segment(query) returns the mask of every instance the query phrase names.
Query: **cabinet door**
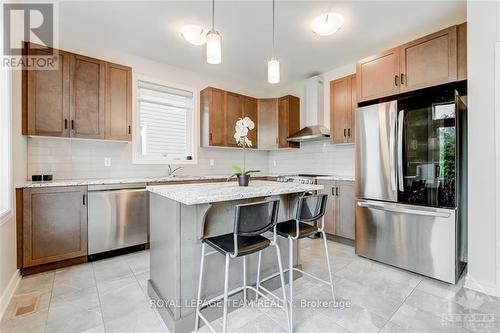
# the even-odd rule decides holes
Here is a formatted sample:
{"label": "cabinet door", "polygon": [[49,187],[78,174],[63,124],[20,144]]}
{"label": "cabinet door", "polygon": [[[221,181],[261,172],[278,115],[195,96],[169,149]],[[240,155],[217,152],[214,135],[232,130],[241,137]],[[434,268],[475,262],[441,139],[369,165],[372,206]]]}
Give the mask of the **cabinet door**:
{"label": "cabinet door", "polygon": [[110,63],[106,63],[106,95],[105,118],[105,139],[116,140],[131,141],[132,125],[132,68]]}
{"label": "cabinet door", "polygon": [[335,182],[331,181],[318,181],[318,184],[324,186],[324,189],[318,193],[329,195],[328,196],[327,205],[323,219],[324,221],[324,231],[329,234],[335,234],[334,222],[335,224]]}
{"label": "cabinet door", "polygon": [[402,92],[414,90],[450,82],[457,80],[457,39],[456,25],[403,45],[400,48],[401,70],[401,75],[400,79]]}
{"label": "cabinet door", "polygon": [[72,56],[71,73],[72,73],[71,82],[71,137],[88,138],[103,139],[105,132],[104,128],[105,94],[105,63],[99,60],[77,55]]}
{"label": "cabinet door", "polygon": [[330,103],[331,107],[330,118],[330,141],[334,144],[347,142],[347,124],[349,123],[351,106],[350,93],[350,81],[349,76],[341,79],[335,80],[330,82]]}
{"label": "cabinet door", "polygon": [[257,118],[258,122],[258,144],[259,148],[264,149],[278,149],[278,100],[274,98],[270,99],[258,99],[258,114]]}
{"label": "cabinet door", "polygon": [[296,148],[300,146],[298,143],[292,142],[288,142],[287,139],[289,136],[299,131],[300,127],[300,102],[299,98],[294,96],[289,95],[279,98],[278,103],[279,114],[278,125],[278,133],[279,141],[278,139],[279,148],[287,148],[291,147]]}
{"label": "cabinet door", "polygon": [[346,142],[351,143],[355,143],[355,119],[357,107],[357,84],[356,75],[351,75],[349,78],[350,90],[349,88],[350,96],[350,110],[348,115],[347,132],[347,138]]}
{"label": "cabinet door", "polygon": [[254,129],[249,131],[248,137],[250,141],[251,140],[253,149],[258,147],[257,137],[258,139],[258,126],[257,103],[257,99],[246,96],[241,96],[241,102],[243,109],[242,117],[249,117],[253,121],[255,125]]}
{"label": "cabinet door", "polygon": [[209,113],[209,146],[225,146],[225,127],[224,104],[224,91],[217,89],[213,88],[209,88],[209,101],[208,105]]}
{"label": "cabinet door", "polygon": [[226,91],[225,94],[225,134],[225,146],[232,147],[239,147],[234,137],[235,131],[235,127],[236,123],[242,116],[242,106],[240,100],[240,95]]}
{"label": "cabinet door", "polygon": [[359,102],[392,95],[399,93],[399,48],[394,48],[379,54],[362,60],[357,63],[356,78],[357,76],[357,96]]}
{"label": "cabinet door", "polygon": [[335,233],[339,236],[351,239],[355,239],[355,211],[354,188],[354,182],[344,181],[337,182],[338,191],[336,213]]}
{"label": "cabinet door", "polygon": [[[70,106],[70,72],[69,68],[71,54],[59,50],[54,60],[57,64],[57,70],[23,70],[23,135],[37,135],[63,137],[69,136]],[[25,52],[30,56],[50,56],[53,54],[45,50],[34,48],[32,44],[25,43]]]}
{"label": "cabinet door", "polygon": [[23,267],[29,267],[87,255],[87,215],[86,198],[87,188],[83,186],[73,186],[71,187],[59,187],[24,189],[23,198]]}

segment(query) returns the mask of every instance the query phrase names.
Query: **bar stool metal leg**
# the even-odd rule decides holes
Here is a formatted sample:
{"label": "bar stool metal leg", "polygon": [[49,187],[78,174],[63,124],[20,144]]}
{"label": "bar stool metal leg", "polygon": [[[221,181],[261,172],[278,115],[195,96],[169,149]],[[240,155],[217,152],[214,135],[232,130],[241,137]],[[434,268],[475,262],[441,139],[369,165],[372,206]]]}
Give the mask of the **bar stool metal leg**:
{"label": "bar stool metal leg", "polygon": [[199,325],[199,314],[201,303],[201,291],[203,275],[204,264],[205,252],[205,243],[202,243],[201,259],[200,266],[199,280],[197,298],[196,312],[195,327],[195,331],[198,331]]}
{"label": "bar stool metal leg", "polygon": [[289,305],[290,303],[289,310],[289,321],[290,333],[293,331],[293,310],[294,306],[293,299],[293,273],[294,269],[293,264],[293,240],[290,236],[289,239],[289,270],[288,268],[289,276]]}
{"label": "bar stool metal leg", "polygon": [[247,284],[246,267],[246,256],[243,256],[243,290],[244,304],[248,303],[247,302]]}
{"label": "bar stool metal leg", "polygon": [[289,305],[287,301],[286,294],[285,286],[283,269],[280,250],[278,245],[274,243],[274,247],[276,248],[277,259],[278,259],[279,272],[281,284],[283,299],[283,304],[285,311],[288,324],[289,332],[291,333],[292,331],[291,323],[290,318],[290,314]]}
{"label": "bar stool metal leg", "polygon": [[[260,271],[261,263],[262,251],[260,251],[258,252],[258,256],[257,273],[256,290],[259,291],[260,285]],[[256,291],[255,300],[258,300],[258,296],[260,295]]]}
{"label": "bar stool metal leg", "polygon": [[225,269],[224,290],[224,295],[223,316],[223,333],[227,333],[227,317],[228,297],[228,285],[229,269],[230,255],[228,252],[226,255],[225,265]]}
{"label": "bar stool metal leg", "polygon": [[335,301],[335,297],[334,292],[332,275],[330,262],[329,260],[329,256],[326,237],[324,230],[321,231],[322,234],[325,251],[325,253],[327,265],[329,277],[331,291],[332,293],[332,297],[333,301]]}

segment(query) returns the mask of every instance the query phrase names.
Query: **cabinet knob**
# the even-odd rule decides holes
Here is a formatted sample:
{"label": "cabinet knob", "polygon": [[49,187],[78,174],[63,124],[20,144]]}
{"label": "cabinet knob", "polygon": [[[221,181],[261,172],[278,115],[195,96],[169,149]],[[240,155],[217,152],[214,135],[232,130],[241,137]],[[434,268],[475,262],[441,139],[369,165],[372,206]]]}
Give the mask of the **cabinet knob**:
{"label": "cabinet knob", "polygon": [[344,133],[344,137],[346,137],[346,131],[345,127],[343,131]]}
{"label": "cabinet knob", "polygon": [[64,129],[68,129],[68,120],[66,119],[64,119]]}
{"label": "cabinet knob", "polygon": [[348,137],[352,136],[351,135],[351,130],[352,129],[348,128]]}
{"label": "cabinet knob", "polygon": [[400,81],[401,85],[405,84],[404,83],[404,75],[406,74],[402,73],[401,72]]}
{"label": "cabinet knob", "polygon": [[131,132],[131,125],[128,125],[128,133],[130,136]]}
{"label": "cabinet knob", "polygon": [[395,75],[395,79],[394,77],[395,81],[395,86],[398,86],[398,75]]}
{"label": "cabinet knob", "polygon": [[335,188],[336,190],[335,189],[336,193],[335,195],[338,196],[339,194],[339,188],[338,187]]}
{"label": "cabinet knob", "polygon": [[74,120],[71,120],[71,130],[74,130]]}

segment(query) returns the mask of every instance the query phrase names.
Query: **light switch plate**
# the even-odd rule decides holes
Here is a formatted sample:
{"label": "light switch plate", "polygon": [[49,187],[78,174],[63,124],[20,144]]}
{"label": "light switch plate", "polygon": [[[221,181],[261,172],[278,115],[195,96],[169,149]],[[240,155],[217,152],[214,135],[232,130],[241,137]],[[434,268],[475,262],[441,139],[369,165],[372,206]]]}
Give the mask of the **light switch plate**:
{"label": "light switch plate", "polygon": [[105,158],[104,159],[104,166],[106,167],[110,167],[111,165],[111,158],[107,157]]}

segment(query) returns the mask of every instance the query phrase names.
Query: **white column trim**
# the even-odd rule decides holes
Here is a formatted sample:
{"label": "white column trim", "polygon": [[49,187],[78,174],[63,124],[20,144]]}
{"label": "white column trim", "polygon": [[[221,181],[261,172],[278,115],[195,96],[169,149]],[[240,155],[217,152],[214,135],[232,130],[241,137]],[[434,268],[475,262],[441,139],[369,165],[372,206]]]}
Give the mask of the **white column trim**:
{"label": "white column trim", "polygon": [[3,292],[0,296],[0,320],[2,320],[8,305],[21,279],[21,276],[19,270],[16,270],[12,276],[8,284]]}
{"label": "white column trim", "polygon": [[497,42],[495,48],[495,82],[494,86],[495,92],[495,170],[495,200],[497,204],[495,206],[495,217],[496,225],[495,223],[496,235],[496,249],[495,253],[496,261],[496,292],[497,296],[500,295],[500,42]]}

